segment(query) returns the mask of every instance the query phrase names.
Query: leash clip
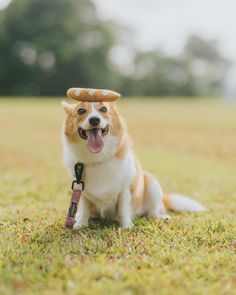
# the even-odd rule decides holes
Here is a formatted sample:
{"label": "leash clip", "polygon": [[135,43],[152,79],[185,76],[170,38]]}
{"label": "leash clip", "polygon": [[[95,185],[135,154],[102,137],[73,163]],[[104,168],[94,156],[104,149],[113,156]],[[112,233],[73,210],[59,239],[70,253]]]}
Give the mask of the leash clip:
{"label": "leash clip", "polygon": [[75,175],[75,176],[77,183],[83,182],[81,181],[82,179],[84,169],[84,165],[82,163],[78,162],[77,162],[74,167]]}
{"label": "leash clip", "polygon": [[82,190],[84,190],[84,182],[82,180],[84,168],[84,165],[82,163],[78,162],[79,163],[76,163],[74,167],[75,175],[76,180],[73,181],[71,187],[72,190],[74,190],[75,183],[76,184],[81,184],[82,186]]}
{"label": "leash clip", "polygon": [[81,185],[82,187],[81,189],[83,192],[84,188],[84,182],[83,181],[77,182],[77,180],[74,180],[71,185],[71,189],[74,190],[76,190],[75,185]]}

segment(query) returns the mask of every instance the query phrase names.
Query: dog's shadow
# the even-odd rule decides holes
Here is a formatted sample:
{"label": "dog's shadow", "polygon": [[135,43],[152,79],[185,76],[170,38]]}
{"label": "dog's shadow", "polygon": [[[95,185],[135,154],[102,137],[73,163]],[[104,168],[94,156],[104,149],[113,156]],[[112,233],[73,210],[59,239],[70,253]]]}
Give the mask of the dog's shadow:
{"label": "dog's shadow", "polygon": [[45,247],[47,248],[51,246],[60,244],[67,248],[68,251],[76,245],[78,248],[78,244],[82,247],[90,242],[93,244],[109,243],[111,239],[120,239],[123,235],[127,238],[133,235],[137,230],[139,231],[141,226],[143,228],[147,224],[148,218],[144,217],[140,218],[134,218],[134,227],[131,229],[121,229],[118,223],[105,219],[90,219],[88,227],[82,227],[75,230],[66,228],[64,224],[64,220],[60,217],[50,224],[45,224],[39,228],[37,232],[31,237],[31,243],[35,243],[39,246]]}
{"label": "dog's shadow", "polygon": [[103,239],[107,239],[112,234],[119,231],[119,227],[118,223],[109,220],[103,219],[93,219],[89,221],[89,226],[80,228],[75,230],[66,228],[62,219],[62,217],[49,224],[45,224],[38,229],[31,237],[31,243],[35,243],[46,246],[49,244],[58,242],[65,243],[68,241],[75,242],[75,240],[86,241],[89,239],[97,239],[95,238]]}

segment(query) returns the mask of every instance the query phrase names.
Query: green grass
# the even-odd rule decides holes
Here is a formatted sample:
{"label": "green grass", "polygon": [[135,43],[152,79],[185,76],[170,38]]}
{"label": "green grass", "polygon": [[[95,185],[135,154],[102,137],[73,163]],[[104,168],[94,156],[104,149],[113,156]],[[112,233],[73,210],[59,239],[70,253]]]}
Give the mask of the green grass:
{"label": "green grass", "polygon": [[232,244],[236,237],[236,105],[211,100],[201,101],[156,101],[143,98],[138,100],[120,101],[120,108],[128,123],[129,129],[134,141],[134,147],[144,167],[155,174],[160,180],[165,191],[189,194],[207,206],[208,212],[198,215],[182,213],[171,213],[173,219],[168,223],[142,218],[135,219],[133,230],[120,230],[116,224],[105,221],[90,223],[90,227],[76,232],[65,229],[64,224],[70,197],[70,179],[62,164],[62,154],[60,140],[61,121],[65,118],[58,100],[0,100],[0,107],[0,251],[0,294],[177,294],[235,294],[236,284],[236,263],[235,248]]}

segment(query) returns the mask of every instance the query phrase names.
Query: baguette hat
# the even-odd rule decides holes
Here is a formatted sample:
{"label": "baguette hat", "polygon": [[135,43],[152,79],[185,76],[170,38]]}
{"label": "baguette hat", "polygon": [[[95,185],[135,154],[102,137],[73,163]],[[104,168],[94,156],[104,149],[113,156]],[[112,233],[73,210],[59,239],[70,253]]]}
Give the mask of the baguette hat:
{"label": "baguette hat", "polygon": [[115,101],[119,99],[121,95],[115,91],[102,89],[80,88],[71,88],[67,90],[67,97],[78,101],[97,102],[110,102]]}

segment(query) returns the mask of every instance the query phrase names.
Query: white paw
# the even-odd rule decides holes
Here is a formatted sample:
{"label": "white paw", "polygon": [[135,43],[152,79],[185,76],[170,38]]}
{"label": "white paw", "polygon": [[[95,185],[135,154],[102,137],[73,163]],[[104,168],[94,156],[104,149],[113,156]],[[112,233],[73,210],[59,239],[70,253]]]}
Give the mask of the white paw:
{"label": "white paw", "polygon": [[133,227],[133,225],[132,220],[124,220],[126,221],[121,221],[120,224],[123,229],[129,229]]}
{"label": "white paw", "polygon": [[79,220],[78,222],[77,220],[73,226],[73,230],[74,228],[75,230],[83,227],[87,227],[88,225],[88,221]]}

